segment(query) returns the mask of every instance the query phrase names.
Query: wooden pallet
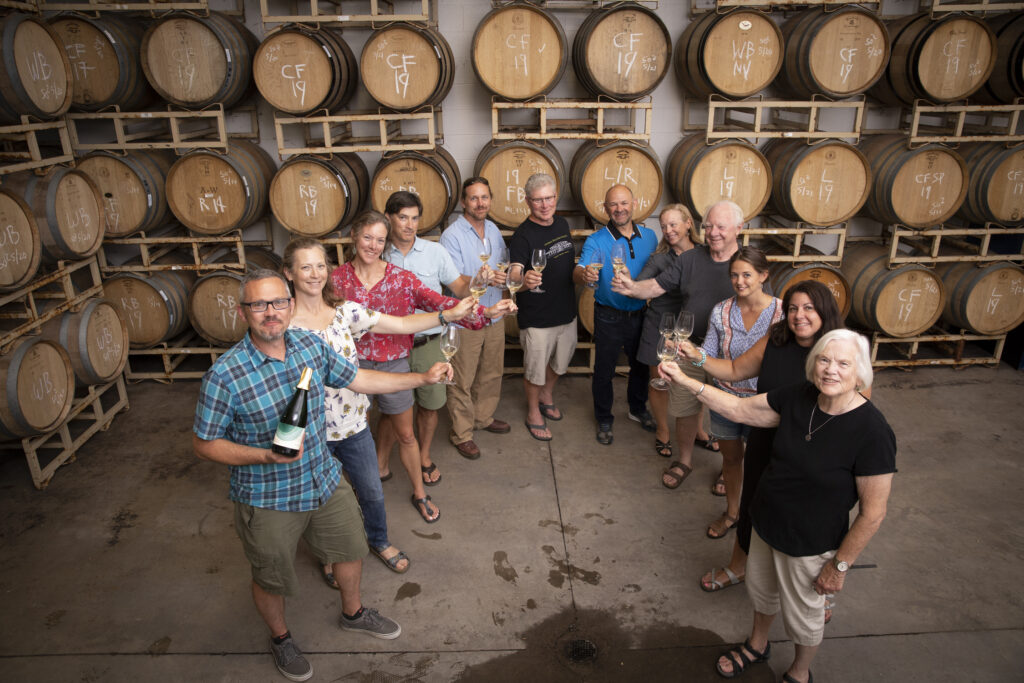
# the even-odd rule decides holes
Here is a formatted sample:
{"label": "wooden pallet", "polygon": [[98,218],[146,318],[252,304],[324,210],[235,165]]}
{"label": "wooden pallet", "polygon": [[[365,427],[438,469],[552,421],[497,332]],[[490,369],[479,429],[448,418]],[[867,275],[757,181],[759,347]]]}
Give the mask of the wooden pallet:
{"label": "wooden pallet", "polygon": [[[933,366],[945,366],[964,367],[972,365],[999,365],[1007,334],[990,336],[973,334],[965,330],[955,334],[935,327],[930,334],[901,338],[888,337],[876,332],[870,333],[871,343],[871,362],[873,368]],[[994,343],[992,351],[975,343]]]}
{"label": "wooden pallet", "polygon": [[934,143],[990,142],[1017,143],[1024,141],[1024,119],[1021,115],[1024,110],[1024,102],[1018,98],[1014,104],[984,105],[929,105],[917,100],[912,109],[903,113],[904,122],[908,129],[908,143],[912,146]]}
{"label": "wooden pallet", "polygon": [[[179,110],[132,112],[68,113],[66,117],[71,147],[78,155],[97,150],[122,151],[137,149],[172,149],[180,154],[195,149],[228,150],[231,136],[255,140],[259,139],[258,115],[255,107],[241,107],[226,113],[220,104],[201,111],[187,111]],[[249,129],[240,132],[228,131],[229,116],[232,122],[240,122]]]}
{"label": "wooden pallet", "polygon": [[[16,125],[0,126],[0,176],[21,171],[43,168],[62,163],[73,163],[74,159],[67,126],[64,120],[56,121],[31,123],[29,117],[21,116],[22,124]],[[61,148],[59,152],[40,147],[38,135],[45,131],[53,131],[57,133],[60,141]]]}
{"label": "wooden pallet", "polygon": [[730,9],[743,8],[759,10],[768,12],[774,10],[794,10],[806,8],[821,7],[828,11],[845,5],[856,4],[877,11],[881,9],[881,0],[877,0],[873,2],[853,2],[849,0],[715,0],[709,3],[696,0],[690,0],[690,10],[692,16],[715,11],[721,13]]}
{"label": "wooden pallet", "polygon": [[[270,219],[264,219],[261,224],[265,231],[261,239],[244,238],[242,230],[235,230],[221,236],[199,236],[178,226],[173,232],[160,234],[142,232],[130,237],[105,239],[97,255],[101,272],[105,277],[125,272],[147,273],[163,271],[192,271],[198,274],[221,270],[233,270],[244,272],[246,268],[245,247],[273,248]],[[115,250],[132,250],[127,260],[140,262],[125,263],[121,252],[120,265],[114,265],[108,256]],[[213,262],[214,257],[226,253],[238,258],[232,261]],[[166,257],[185,252],[192,257],[186,261],[179,258],[170,260]]]}
{"label": "wooden pallet", "polygon": [[[683,101],[684,130],[703,130],[708,141],[724,139],[751,139],[756,140],[774,138],[797,139],[843,139],[855,142],[859,140],[862,131],[865,112],[865,101],[863,96],[841,101],[831,101],[826,99],[805,101],[752,99],[737,101],[727,100],[713,94],[707,102],[693,103],[686,97]],[[821,130],[820,125],[823,113],[839,111],[851,120],[847,129]],[[691,111],[700,110],[697,122],[691,122]],[[707,107],[706,115],[703,110],[705,103]]]}
{"label": "wooden pallet", "polygon": [[[120,374],[116,379],[106,384],[89,386],[87,395],[75,398],[68,416],[60,426],[42,435],[24,438],[13,444],[1,444],[0,448],[19,448],[24,451],[34,485],[39,490],[46,487],[59,467],[75,460],[78,449],[96,433],[109,427],[117,413],[127,410],[129,406],[124,377]],[[40,458],[44,454],[49,456],[45,464],[41,463]]]}
{"label": "wooden pallet", "polygon": [[293,4],[293,14],[277,14],[278,4],[268,0],[260,0],[261,19],[264,25],[289,23],[314,24],[347,27],[378,27],[397,21],[437,27],[437,9],[435,0],[420,0],[420,12],[395,12],[394,2],[387,0],[364,0],[358,4],[362,11],[354,13],[350,9],[355,3],[351,0],[296,0]]}
{"label": "wooden pallet", "polygon": [[[0,332],[0,354],[7,353],[20,337],[39,329],[42,325],[95,296],[102,296],[102,287],[97,259],[93,256],[81,261],[68,262],[60,261],[52,272],[40,276],[24,287],[0,297],[0,320],[4,321],[6,329]],[[54,304],[52,308],[48,308],[50,302]]]}
{"label": "wooden pallet", "polygon": [[22,2],[15,0],[0,0],[0,8],[8,8],[33,13],[38,13],[39,11],[36,0],[30,0]]}
{"label": "wooden pallet", "polygon": [[190,328],[183,336],[169,342],[163,342],[152,349],[130,349],[125,369],[125,377],[130,381],[154,380],[163,383],[171,383],[176,380],[190,380],[201,379],[220,355],[227,351],[230,347],[216,347],[203,340]]}
{"label": "wooden pallet", "polygon": [[920,5],[923,10],[929,10],[933,17],[941,14],[953,12],[997,12],[1019,10],[1024,9],[1024,2],[1008,2],[1004,0],[982,0],[978,2],[965,2],[961,0],[921,0]]}
{"label": "wooden pallet", "polygon": [[[505,102],[494,100],[491,107],[492,140],[540,140],[563,139],[598,140],[629,140],[649,142],[652,124],[652,104],[649,97],[645,101],[629,102],[587,101],[568,99],[544,99],[528,102]],[[510,120],[512,112],[523,112],[526,119],[514,122]]]}
{"label": "wooden pallet", "polygon": [[210,10],[214,10],[244,19],[244,0],[231,0],[227,3],[212,3],[207,0],[134,0],[116,3],[103,0],[84,0],[57,2],[46,0],[37,0],[40,11],[67,11],[92,14],[98,17],[101,13],[120,12],[143,12],[155,17],[173,11],[187,11],[207,16]]}
{"label": "wooden pallet", "polygon": [[[428,106],[414,113],[370,112],[354,112],[342,114],[296,117],[275,114],[274,121],[279,156],[283,157],[298,154],[328,154],[348,152],[378,152],[412,150],[431,150],[443,142],[442,109]],[[304,145],[300,146],[289,145],[288,140],[297,128],[301,132]]]}
{"label": "wooden pallet", "polygon": [[[983,228],[947,227],[942,225],[924,230],[917,230],[898,225],[883,225],[883,236],[889,248],[888,264],[890,268],[904,263],[985,262],[1008,261],[1024,262],[1024,243],[1019,253],[1013,254],[990,252],[990,244],[992,237],[1015,235],[1024,235],[1024,227],[1008,228],[988,222]],[[964,253],[941,255],[940,251],[943,246],[954,247]],[[901,247],[911,247],[912,252],[908,254]],[[977,242],[964,239],[973,237]]]}

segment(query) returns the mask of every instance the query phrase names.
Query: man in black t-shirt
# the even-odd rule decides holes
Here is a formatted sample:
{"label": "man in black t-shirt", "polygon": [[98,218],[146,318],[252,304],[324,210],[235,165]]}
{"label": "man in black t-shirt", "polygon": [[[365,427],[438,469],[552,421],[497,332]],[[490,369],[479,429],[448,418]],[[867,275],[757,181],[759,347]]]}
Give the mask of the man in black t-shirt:
{"label": "man in black t-shirt", "polygon": [[[558,198],[555,180],[549,174],[534,174],[527,181],[524,188],[530,215],[517,229],[509,243],[511,268],[522,268],[524,272],[522,292],[517,297],[520,340],[524,354],[524,385],[528,405],[526,423],[531,436],[542,441],[550,441],[552,436],[545,420],[560,421],[563,413],[554,405],[553,390],[558,377],[565,373],[576,346],[576,313],[575,290],[572,278],[575,261],[575,255],[569,227],[565,220],[555,214]],[[543,254],[544,265],[534,260],[534,253]]]}

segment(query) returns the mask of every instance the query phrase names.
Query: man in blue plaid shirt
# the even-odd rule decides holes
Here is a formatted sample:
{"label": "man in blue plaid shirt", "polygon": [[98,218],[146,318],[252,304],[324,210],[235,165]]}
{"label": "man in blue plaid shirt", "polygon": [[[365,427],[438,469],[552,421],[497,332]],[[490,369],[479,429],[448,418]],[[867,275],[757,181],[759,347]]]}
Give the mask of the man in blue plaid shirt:
{"label": "man in blue plaid shirt", "polygon": [[[285,621],[285,596],[293,595],[298,584],[293,562],[299,537],[303,538],[323,565],[331,564],[340,589],[342,605],[341,628],[387,639],[398,638],[402,629],[397,623],[362,605],[360,597],[361,562],[367,551],[365,531],[352,487],[340,486],[341,468],[325,445],[324,386],[347,387],[359,393],[387,393],[436,383],[451,372],[448,365],[438,362],[428,372],[396,374],[357,369],[313,333],[288,329],[295,305],[284,277],[271,270],[258,270],[245,275],[240,290],[240,311],[249,325],[249,334],[219,358],[204,376],[194,422],[193,446],[198,457],[230,466],[230,494],[235,506],[235,527],[252,568],[254,603],[271,632],[273,652],[278,670],[290,680],[303,681],[312,676],[312,667],[292,640]],[[291,459],[277,454],[270,449],[281,412],[291,396],[305,366],[314,372],[309,390],[307,427],[299,455]]]}

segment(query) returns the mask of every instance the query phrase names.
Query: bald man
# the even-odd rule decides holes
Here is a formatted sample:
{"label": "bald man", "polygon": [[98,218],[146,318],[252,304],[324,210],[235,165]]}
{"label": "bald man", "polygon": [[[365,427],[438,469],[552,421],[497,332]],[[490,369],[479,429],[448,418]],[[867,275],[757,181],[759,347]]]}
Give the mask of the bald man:
{"label": "bald man", "polygon": [[[613,292],[610,285],[613,278],[613,253],[617,245],[621,245],[624,265],[632,277],[636,277],[656,248],[658,239],[653,231],[633,222],[636,201],[631,190],[623,185],[615,185],[606,191],[605,208],[609,218],[608,224],[588,237],[584,244],[579,262],[572,276],[577,284],[595,287],[594,330],[595,358],[592,386],[594,413],[597,424],[596,441],[609,446],[613,440],[613,378],[620,351],[624,351],[630,366],[627,388],[628,416],[648,431],[655,431],[656,424],[646,405],[648,394],[648,368],[636,357],[642,330],[645,301]],[[598,262],[606,267],[594,267]]]}

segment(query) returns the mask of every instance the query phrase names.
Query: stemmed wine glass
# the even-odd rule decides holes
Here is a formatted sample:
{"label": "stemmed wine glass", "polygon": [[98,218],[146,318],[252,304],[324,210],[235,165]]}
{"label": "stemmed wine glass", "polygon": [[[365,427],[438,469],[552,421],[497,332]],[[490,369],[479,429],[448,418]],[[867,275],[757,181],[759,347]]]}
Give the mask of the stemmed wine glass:
{"label": "stemmed wine glass", "polygon": [[[593,254],[591,262],[585,265],[586,268],[590,268],[596,271],[600,276],[600,272],[603,267],[604,263],[603,255],[599,252]],[[598,280],[593,282],[588,282],[586,287],[595,288],[598,286]]]}
{"label": "stemmed wine glass", "polygon": [[676,319],[673,331],[677,344],[687,340],[692,333],[694,325],[694,317],[693,312],[682,310]]}
{"label": "stemmed wine glass", "polygon": [[624,245],[617,241],[613,246],[612,251],[612,265],[615,276],[627,270],[626,261],[626,251]]}
{"label": "stemmed wine glass", "polygon": [[[677,355],[677,348],[676,343],[671,336],[661,335],[659,339],[657,347],[657,355],[660,361],[663,362],[674,360]],[[669,388],[668,382],[662,378],[658,377],[650,381],[649,385],[652,389],[663,391]]]}
{"label": "stemmed wine glass", "polygon": [[495,253],[495,270],[503,273],[508,270],[510,261],[508,249],[501,245],[497,245]]}
{"label": "stemmed wine glass", "polygon": [[[440,349],[442,354],[449,365],[452,358],[459,348],[459,338],[456,326],[449,324],[444,327],[439,337]],[[455,385],[454,380],[450,380],[446,377],[438,383],[448,385]]]}
{"label": "stemmed wine glass", "polygon": [[490,241],[487,237],[481,238],[481,243],[478,254],[481,262],[485,265],[490,258],[492,251]]}
{"label": "stemmed wine glass", "polygon": [[480,298],[486,293],[488,285],[489,276],[485,272],[485,268],[483,267],[474,274],[470,281],[470,292],[476,303],[479,303]]}
{"label": "stemmed wine glass", "polygon": [[506,282],[506,287],[510,292],[513,305],[515,304],[515,294],[523,286],[524,268],[522,265],[517,263],[510,266]]}
{"label": "stemmed wine glass", "polygon": [[[534,270],[541,274],[547,264],[546,249],[540,248],[532,250],[531,263]],[[539,285],[533,290],[536,293],[546,293]]]}

